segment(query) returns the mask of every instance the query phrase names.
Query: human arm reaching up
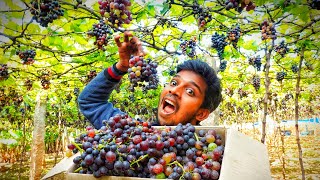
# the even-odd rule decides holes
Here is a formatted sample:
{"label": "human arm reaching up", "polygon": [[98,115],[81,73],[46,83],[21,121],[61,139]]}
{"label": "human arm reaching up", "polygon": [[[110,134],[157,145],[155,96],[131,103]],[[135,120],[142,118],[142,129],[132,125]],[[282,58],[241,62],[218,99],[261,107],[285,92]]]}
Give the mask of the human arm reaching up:
{"label": "human arm reaching up", "polygon": [[118,45],[119,61],[112,66],[99,73],[84,89],[78,97],[78,101],[80,110],[89,121],[93,124],[96,129],[100,129],[101,126],[103,126],[102,121],[108,119],[116,114],[122,114],[123,112],[116,108],[114,108],[112,103],[108,101],[110,95],[116,86],[119,82],[123,75],[125,75],[129,67],[129,60],[131,55],[138,56],[144,56],[141,43],[138,38],[133,36],[131,32],[125,32],[123,42],[120,41],[120,35],[115,36],[115,43]]}

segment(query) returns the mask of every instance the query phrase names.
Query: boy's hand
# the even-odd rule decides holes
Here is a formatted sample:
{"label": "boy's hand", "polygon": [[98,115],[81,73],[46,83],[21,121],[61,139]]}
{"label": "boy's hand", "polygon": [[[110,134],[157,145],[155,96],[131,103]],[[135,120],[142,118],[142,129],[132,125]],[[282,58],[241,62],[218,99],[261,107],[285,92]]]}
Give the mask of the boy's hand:
{"label": "boy's hand", "polygon": [[144,54],[140,40],[136,37],[133,37],[132,33],[127,31],[125,32],[124,33],[124,41],[122,42],[120,42],[120,35],[115,36],[115,41],[118,47],[118,50],[120,59],[118,63],[116,65],[117,69],[123,72],[127,72],[127,71],[129,67],[129,60],[131,55],[138,56],[143,56]]}

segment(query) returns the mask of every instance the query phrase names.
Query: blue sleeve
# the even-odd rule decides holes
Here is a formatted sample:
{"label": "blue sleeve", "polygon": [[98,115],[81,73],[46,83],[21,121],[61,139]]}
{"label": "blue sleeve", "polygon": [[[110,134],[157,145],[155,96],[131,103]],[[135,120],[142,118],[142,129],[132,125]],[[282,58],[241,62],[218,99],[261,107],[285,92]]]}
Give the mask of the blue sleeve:
{"label": "blue sleeve", "polygon": [[[83,114],[93,125],[96,129],[100,129],[103,126],[102,121],[107,120],[111,117],[117,114],[122,114],[124,113],[117,108],[114,108],[112,103],[108,101],[110,95],[115,87],[119,83],[119,79],[112,78],[108,72],[108,70],[113,70],[113,77],[114,75],[114,68],[110,67],[111,68],[106,69],[98,74],[95,78],[91,80],[87,86],[82,91],[78,98],[78,102],[80,110]],[[117,76],[120,77],[122,76]]]}

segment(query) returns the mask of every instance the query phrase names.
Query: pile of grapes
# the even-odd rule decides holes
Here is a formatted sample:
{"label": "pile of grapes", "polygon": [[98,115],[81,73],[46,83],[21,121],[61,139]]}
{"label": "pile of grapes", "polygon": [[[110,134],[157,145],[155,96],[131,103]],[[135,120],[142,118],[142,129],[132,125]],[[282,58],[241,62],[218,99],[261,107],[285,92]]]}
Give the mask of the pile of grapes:
{"label": "pile of grapes", "polygon": [[148,59],[144,60],[144,58],[139,56],[132,56],[130,60],[129,61],[129,65],[128,74],[131,85],[132,86],[128,89],[133,92],[134,92],[135,88],[139,86],[142,87],[142,90],[145,91],[152,89],[156,89],[158,87],[159,79],[158,75],[157,74],[157,68],[158,66],[156,62],[154,62],[150,59]]}
{"label": "pile of grapes", "polygon": [[275,51],[283,57],[289,52],[289,48],[287,46],[284,42],[285,41],[281,41],[280,44],[281,45],[276,45],[275,47]]}
{"label": "pile of grapes", "polygon": [[4,80],[8,79],[9,75],[8,71],[8,67],[7,64],[0,64],[0,81],[3,80]]}
{"label": "pile of grapes", "polygon": [[103,51],[103,46],[108,44],[109,39],[112,39],[112,35],[113,33],[111,28],[109,28],[108,24],[107,26],[103,20],[100,20],[98,24],[94,24],[92,28],[93,29],[86,33],[90,37],[94,36],[96,39],[97,40],[93,43],[98,46],[98,49],[102,49]]}
{"label": "pile of grapes", "polygon": [[221,61],[223,59],[223,55],[224,51],[226,45],[228,44],[226,40],[226,36],[224,35],[219,35],[216,31],[214,35],[213,34],[211,39],[212,43],[212,48],[216,49],[218,53],[218,55]]}
{"label": "pile of grapes", "polygon": [[287,74],[286,72],[280,71],[282,72],[277,72],[276,75],[276,80],[280,82],[282,81]]}
{"label": "pile of grapes", "polygon": [[25,51],[17,51],[16,53],[22,61],[23,64],[29,65],[34,63],[34,58],[36,54],[37,53],[33,50],[27,50]]}
{"label": "pile of grapes", "polygon": [[256,75],[255,75],[252,80],[252,84],[254,87],[256,91],[258,91],[260,87],[260,77]]}
{"label": "pile of grapes", "polygon": [[262,70],[261,69],[261,64],[262,66],[261,59],[260,55],[257,55],[259,56],[249,58],[249,64],[254,66],[257,70],[258,71]]}
{"label": "pile of grapes", "polygon": [[43,89],[49,89],[50,87],[51,82],[50,84],[51,72],[49,70],[45,69],[44,69],[39,72],[41,76],[40,75],[41,82],[41,86],[42,84]]}
{"label": "pile of grapes", "polygon": [[237,47],[237,43],[242,33],[241,32],[240,26],[238,25],[234,28],[229,30],[227,34],[229,42],[233,44],[232,45],[236,48]]}
{"label": "pile of grapes", "polygon": [[180,179],[212,179],[210,180],[218,179],[222,161],[224,149],[221,136],[211,129],[207,131],[203,130],[196,131],[195,127],[190,124],[183,125],[179,124],[173,129],[167,127],[162,130],[152,127],[149,122],[142,122],[131,118],[126,115],[117,115],[103,122],[106,124],[99,130],[95,130],[91,127],[87,127],[87,132],[76,138],[74,143],[68,145],[69,150],[66,155],[70,157],[74,153],[81,152],[80,156],[76,156],[73,160],[77,168],[74,172],[82,174],[93,174],[94,177],[108,176],[112,175],[119,176],[149,178],[165,178],[177,180]]}
{"label": "pile of grapes", "polygon": [[31,2],[31,6],[30,11],[33,16],[33,20],[34,18],[40,25],[44,27],[48,27],[48,24],[54,22],[52,21],[59,18],[59,17],[64,15],[64,10],[61,9],[61,6],[57,0],[35,0]]}
{"label": "pile of grapes", "polygon": [[236,0],[226,0],[225,2],[225,6],[226,10],[235,9],[239,12],[241,13],[244,8],[247,11],[254,10],[256,6],[251,0],[242,0],[244,1]]}
{"label": "pile of grapes", "polygon": [[196,49],[195,49],[197,41],[196,37],[191,38],[188,42],[188,40],[183,41],[180,45],[181,50],[182,48],[182,53],[189,56],[190,58],[194,58],[196,55]]}
{"label": "pile of grapes", "polygon": [[315,9],[320,10],[320,0],[312,0],[312,1],[311,5],[310,5],[312,9]]}
{"label": "pile of grapes", "polygon": [[199,29],[202,30],[204,30],[206,24],[210,22],[212,19],[212,15],[205,9],[201,6],[193,6],[193,13],[195,16],[197,20]]}
{"label": "pile of grapes", "polygon": [[274,27],[273,23],[268,23],[267,19],[266,21],[265,19],[260,26],[262,36],[262,40],[271,39],[275,39],[277,38],[276,34],[275,25]]}
{"label": "pile of grapes", "polygon": [[117,27],[122,27],[122,24],[129,24],[132,20],[132,16],[130,10],[131,3],[130,0],[98,0],[99,7],[100,11],[100,14],[106,18],[107,18],[107,21],[111,23],[114,27],[119,28]]}

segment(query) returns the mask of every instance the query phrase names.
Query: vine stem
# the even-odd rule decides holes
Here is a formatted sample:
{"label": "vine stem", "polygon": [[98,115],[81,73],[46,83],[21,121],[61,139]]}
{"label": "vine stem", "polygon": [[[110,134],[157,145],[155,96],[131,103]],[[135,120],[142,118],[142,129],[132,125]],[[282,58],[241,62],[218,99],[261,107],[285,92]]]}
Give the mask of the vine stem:
{"label": "vine stem", "polygon": [[82,171],[82,167],[77,168],[74,172],[74,173],[78,173],[81,169]]}
{"label": "vine stem", "polygon": [[75,144],[75,146],[82,154],[83,151],[81,147],[80,149],[80,147],[77,143],[73,142],[71,142],[74,146]]}
{"label": "vine stem", "polygon": [[197,141],[199,141],[199,138],[196,132],[195,134],[194,134]]}
{"label": "vine stem", "polygon": [[143,156],[138,157],[140,158],[135,161],[133,161],[133,163],[129,166],[131,166],[139,162],[148,157],[148,154],[147,154]]}

